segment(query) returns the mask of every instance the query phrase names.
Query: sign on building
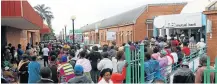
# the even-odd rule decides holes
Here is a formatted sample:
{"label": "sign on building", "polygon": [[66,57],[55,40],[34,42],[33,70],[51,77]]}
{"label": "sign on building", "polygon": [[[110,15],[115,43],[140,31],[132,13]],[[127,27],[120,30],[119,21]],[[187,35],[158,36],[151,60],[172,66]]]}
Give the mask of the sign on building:
{"label": "sign on building", "polygon": [[206,29],[207,33],[211,33],[212,31],[212,21],[211,20],[207,20],[207,26],[206,28],[207,30]]}
{"label": "sign on building", "polygon": [[187,14],[181,14],[167,15],[163,15],[155,18],[154,23],[155,27],[160,28],[189,28],[202,27],[202,14],[200,13],[191,13]]}
{"label": "sign on building", "polygon": [[116,40],[116,32],[107,31],[106,34],[106,40],[108,41],[112,41]]}

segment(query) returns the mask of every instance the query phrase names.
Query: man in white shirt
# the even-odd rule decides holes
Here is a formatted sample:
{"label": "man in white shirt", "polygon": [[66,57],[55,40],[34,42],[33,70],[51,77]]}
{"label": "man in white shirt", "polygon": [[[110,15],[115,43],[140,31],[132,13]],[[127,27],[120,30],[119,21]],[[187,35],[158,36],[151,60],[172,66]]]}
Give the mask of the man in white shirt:
{"label": "man in white shirt", "polygon": [[103,52],[102,55],[104,58],[99,62],[97,66],[98,70],[100,70],[100,71],[106,68],[111,68],[109,69],[113,70],[113,65],[112,61],[107,57],[109,56],[108,52]]}
{"label": "man in white shirt", "polygon": [[49,50],[47,47],[47,45],[45,45],[43,49],[42,49],[44,61],[44,67],[46,67],[46,61],[48,66],[48,62]]}

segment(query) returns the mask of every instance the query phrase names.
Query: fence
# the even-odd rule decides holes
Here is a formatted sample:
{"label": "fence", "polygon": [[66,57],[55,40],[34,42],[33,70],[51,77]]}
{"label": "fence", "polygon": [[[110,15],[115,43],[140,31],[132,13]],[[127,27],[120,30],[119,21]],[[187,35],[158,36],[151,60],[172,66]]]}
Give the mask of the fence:
{"label": "fence", "polygon": [[208,56],[207,62],[207,66],[205,70],[204,71],[204,83],[211,83],[210,77],[210,73],[214,73],[215,77],[214,81],[215,81],[216,84],[217,80],[217,56],[215,59],[215,65],[214,69],[211,69],[210,66],[210,59]]}
{"label": "fence", "polygon": [[[144,50],[144,45],[143,43],[139,45],[139,49],[134,50],[136,51],[131,51],[130,49],[130,45],[125,45],[125,50],[126,60],[129,65],[128,64],[126,78],[126,83],[144,83],[146,77],[143,76],[145,76],[144,67],[144,59],[145,55]],[[188,63],[192,62],[194,64],[190,65],[192,71],[194,72],[198,66],[195,66],[195,62],[194,60],[198,58],[204,54],[206,54],[206,48],[202,48],[202,49],[196,51],[189,56],[184,57],[183,60],[183,61],[187,61]],[[176,69],[179,65],[180,67],[180,64],[178,64],[174,66],[170,65],[167,65],[169,66],[160,69],[160,71],[162,70],[166,70],[167,73],[173,73],[175,68]],[[169,80],[169,78],[168,80],[166,76],[166,79],[163,80],[166,82],[170,81]],[[151,75],[155,74],[155,73],[154,71]]]}
{"label": "fence", "polygon": [[142,83],[146,82],[144,80],[144,66],[141,66],[141,64],[144,64],[144,44],[140,44],[139,47],[140,47],[139,50],[136,50],[131,52],[130,47],[131,46],[127,44],[125,47],[125,50],[126,60],[129,65],[128,64],[127,70],[126,83]]}

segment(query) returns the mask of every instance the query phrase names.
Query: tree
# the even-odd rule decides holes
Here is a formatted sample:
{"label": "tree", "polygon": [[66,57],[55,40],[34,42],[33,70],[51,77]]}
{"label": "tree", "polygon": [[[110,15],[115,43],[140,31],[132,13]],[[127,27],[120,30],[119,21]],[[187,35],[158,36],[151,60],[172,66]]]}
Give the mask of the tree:
{"label": "tree", "polygon": [[38,5],[33,8],[36,10],[43,20],[43,21],[47,21],[45,22],[47,23],[49,28],[51,29],[51,33],[50,34],[46,34],[42,37],[46,38],[46,40],[48,40],[50,36],[54,34],[54,30],[52,28],[52,22],[51,22],[54,17],[52,12],[49,10],[52,8],[45,6],[45,4],[40,4],[42,5]]}

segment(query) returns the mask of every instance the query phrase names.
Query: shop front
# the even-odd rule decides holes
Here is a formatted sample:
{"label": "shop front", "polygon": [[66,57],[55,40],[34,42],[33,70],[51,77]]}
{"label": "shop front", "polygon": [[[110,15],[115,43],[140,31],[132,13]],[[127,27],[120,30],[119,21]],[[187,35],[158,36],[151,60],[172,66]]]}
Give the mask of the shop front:
{"label": "shop front", "polygon": [[206,20],[205,15],[204,15],[201,13],[187,13],[183,14],[179,14],[169,15],[165,15],[159,16],[154,19],[154,25],[157,29],[159,33],[158,34],[159,36],[163,36],[167,35],[168,39],[172,36],[172,35],[178,37],[182,37],[180,39],[184,39],[182,38],[184,35],[186,39],[187,36],[188,38],[193,37],[196,42],[200,41],[201,37],[202,38],[206,39]]}
{"label": "shop front", "polygon": [[[10,43],[14,46],[17,47],[18,44],[21,44],[24,51],[27,44],[27,43],[31,43],[39,41],[34,39],[40,39],[40,37],[36,36],[33,35],[38,32],[35,31],[39,31],[40,28],[42,28],[43,21],[39,14],[36,12],[28,2],[29,1],[20,0],[12,1],[4,0],[2,1],[1,2],[1,26],[3,31],[0,32],[3,34],[1,34],[3,38],[1,40],[3,41],[1,42],[2,46],[4,46]],[[35,30],[33,31],[28,31],[30,30]]]}

